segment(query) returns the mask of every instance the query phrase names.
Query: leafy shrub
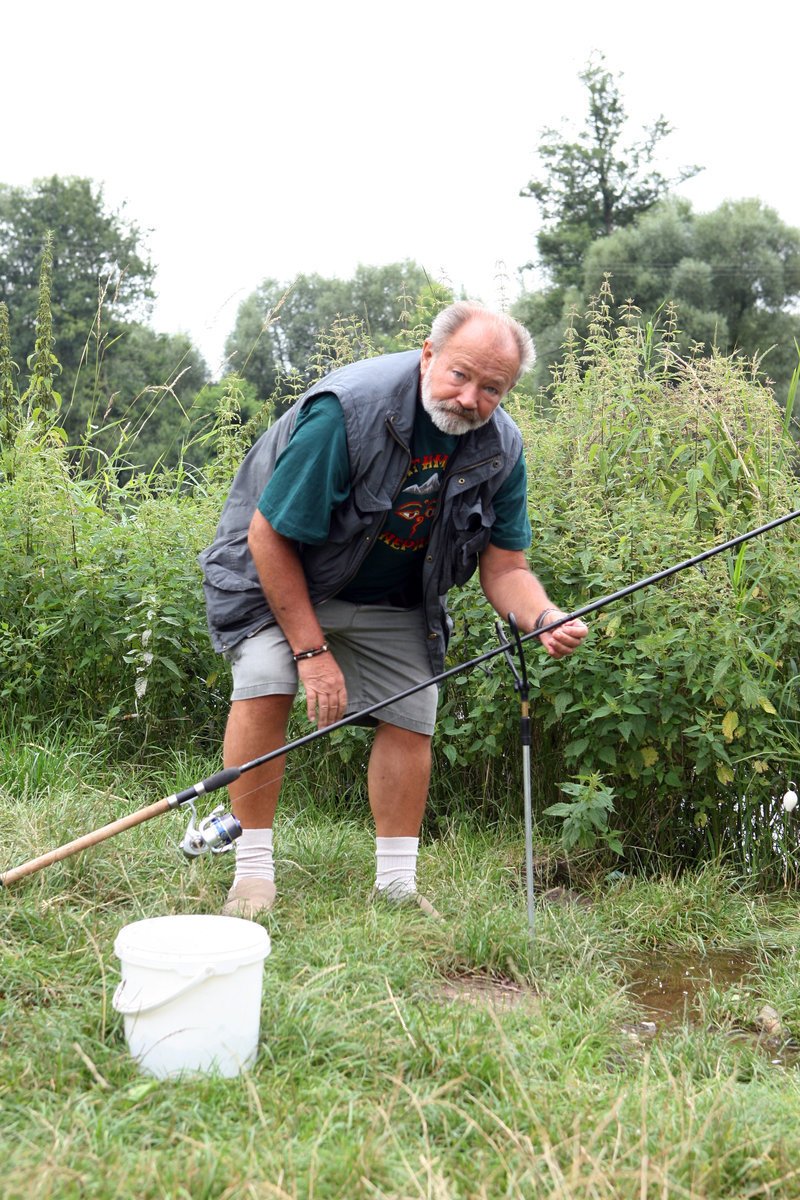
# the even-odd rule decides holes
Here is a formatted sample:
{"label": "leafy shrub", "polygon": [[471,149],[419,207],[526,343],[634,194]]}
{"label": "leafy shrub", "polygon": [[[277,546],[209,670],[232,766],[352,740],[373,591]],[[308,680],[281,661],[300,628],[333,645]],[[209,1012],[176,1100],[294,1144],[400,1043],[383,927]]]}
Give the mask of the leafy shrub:
{"label": "leafy shrub", "polygon": [[[559,664],[535,656],[536,717],[548,737],[547,753],[559,758],[565,776],[604,774],[614,792],[629,845],[681,856],[733,848],[763,832],[762,849],[770,854],[770,813],[796,758],[777,718],[798,673],[800,568],[797,526],[790,524],[604,609],[592,622],[592,637],[576,656]],[[680,359],[671,348],[670,330],[642,329],[630,311],[613,328],[607,291],[594,311],[587,345],[573,348],[555,385],[552,422],[527,421],[532,520],[535,532],[530,564],[562,606],[569,611],[793,509],[797,455],[770,392],[760,384],[752,364],[725,357]]]}
{"label": "leafy shrub", "polygon": [[0,599],[0,696],[30,717],[40,714],[135,720],[138,736],[145,736],[162,721],[179,719],[201,727],[220,706],[214,687],[220,667],[208,644],[196,554],[209,539],[217,518],[217,496],[187,496],[170,489],[167,476],[159,486],[135,481],[112,492],[107,478],[87,480],[75,476],[63,447],[50,441],[36,423],[21,426],[12,450],[6,452],[7,474],[0,492],[0,573],[4,582]]}

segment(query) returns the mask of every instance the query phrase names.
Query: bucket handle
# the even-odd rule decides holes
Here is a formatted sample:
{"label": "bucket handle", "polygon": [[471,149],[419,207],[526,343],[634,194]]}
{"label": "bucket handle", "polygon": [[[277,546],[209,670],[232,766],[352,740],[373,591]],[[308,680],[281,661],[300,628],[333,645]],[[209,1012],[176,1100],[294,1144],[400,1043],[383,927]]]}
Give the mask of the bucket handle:
{"label": "bucket handle", "polygon": [[137,1004],[130,1003],[126,1005],[122,997],[126,982],[123,978],[114,992],[112,1003],[115,1010],[123,1016],[137,1016],[154,1010],[168,1003],[184,994],[200,983],[216,974],[214,966],[206,966],[200,972],[186,980],[176,989],[167,994],[156,999]]}

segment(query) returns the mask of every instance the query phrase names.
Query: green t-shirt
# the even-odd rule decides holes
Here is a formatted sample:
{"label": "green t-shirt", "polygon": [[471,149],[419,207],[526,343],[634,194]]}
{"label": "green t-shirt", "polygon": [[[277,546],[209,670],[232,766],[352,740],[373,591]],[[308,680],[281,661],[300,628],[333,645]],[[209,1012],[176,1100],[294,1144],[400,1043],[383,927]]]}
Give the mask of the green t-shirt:
{"label": "green t-shirt", "polygon": [[[441,481],[459,436],[439,432],[420,405],[415,422],[408,473],[392,511],[388,514],[378,539],[354,578],[338,593],[341,598],[357,603],[390,603],[405,607],[420,603],[422,569],[432,521],[437,510]],[[257,508],[279,534],[305,544],[323,544],[328,538],[332,511],[347,498],[350,488],[349,462],[343,413],[334,394],[323,394],[301,410],[291,436],[260,499]],[[530,545],[531,531],[527,513],[527,483],[523,454],[492,501],[496,517],[490,540],[500,548],[518,550]]]}

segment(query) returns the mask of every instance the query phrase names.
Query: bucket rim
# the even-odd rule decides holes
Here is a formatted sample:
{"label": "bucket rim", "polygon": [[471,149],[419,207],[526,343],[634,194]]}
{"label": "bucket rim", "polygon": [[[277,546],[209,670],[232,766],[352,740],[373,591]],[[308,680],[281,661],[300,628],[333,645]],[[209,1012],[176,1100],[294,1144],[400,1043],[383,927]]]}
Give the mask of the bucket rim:
{"label": "bucket rim", "polygon": [[194,969],[198,963],[211,961],[229,966],[246,965],[266,958],[271,952],[271,940],[267,931],[258,923],[241,918],[206,914],[174,914],[142,919],[123,926],[115,937],[114,952],[123,963],[179,972],[188,968]]}

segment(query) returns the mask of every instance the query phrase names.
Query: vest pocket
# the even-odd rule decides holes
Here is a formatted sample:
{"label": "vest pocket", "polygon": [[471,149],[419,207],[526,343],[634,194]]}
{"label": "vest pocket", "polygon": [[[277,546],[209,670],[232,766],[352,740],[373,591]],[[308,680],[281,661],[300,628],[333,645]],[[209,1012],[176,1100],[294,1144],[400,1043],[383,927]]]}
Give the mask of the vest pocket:
{"label": "vest pocket", "polygon": [[452,515],[451,526],[451,537],[447,539],[450,549],[449,558],[452,578],[449,586],[464,584],[475,572],[478,565],[478,556],[488,545],[494,520],[494,511],[491,504],[486,505],[476,501],[473,505],[457,506]]}
{"label": "vest pocket", "polygon": [[246,532],[225,542],[216,543],[202,552],[198,557],[206,579],[214,588],[228,592],[261,591],[260,583],[257,577],[247,543],[247,536]]}

